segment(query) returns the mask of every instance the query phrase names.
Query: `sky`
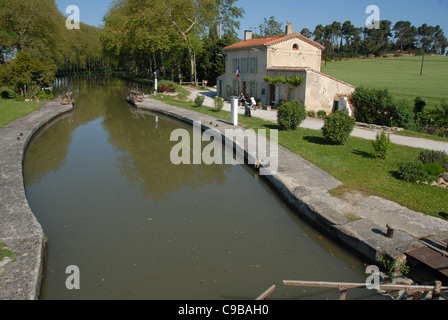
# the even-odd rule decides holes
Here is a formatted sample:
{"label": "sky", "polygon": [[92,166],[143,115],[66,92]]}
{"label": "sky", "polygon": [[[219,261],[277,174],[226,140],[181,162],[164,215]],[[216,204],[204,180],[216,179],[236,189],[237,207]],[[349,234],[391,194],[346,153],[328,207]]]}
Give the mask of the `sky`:
{"label": "sky", "polygon": [[[319,24],[325,25],[330,24],[334,21],[343,22],[349,19],[356,27],[364,27],[367,19],[372,13],[365,13],[369,4],[378,6],[381,20],[390,20],[394,25],[397,21],[404,20],[410,21],[414,26],[418,27],[425,23],[433,26],[440,25],[448,38],[448,0],[410,0],[406,1],[388,0],[345,0],[339,1],[317,0],[239,0],[236,5],[245,9],[245,17],[240,20],[241,26],[238,33],[241,39],[245,30],[251,30],[256,31],[265,18],[269,19],[271,15],[285,26],[287,21],[291,21],[295,31],[300,32],[304,27],[312,31]],[[67,16],[66,8],[71,5],[79,6],[80,13],[80,20],[84,23],[95,26],[99,26],[103,24],[102,20],[113,0],[56,0],[59,10]]]}

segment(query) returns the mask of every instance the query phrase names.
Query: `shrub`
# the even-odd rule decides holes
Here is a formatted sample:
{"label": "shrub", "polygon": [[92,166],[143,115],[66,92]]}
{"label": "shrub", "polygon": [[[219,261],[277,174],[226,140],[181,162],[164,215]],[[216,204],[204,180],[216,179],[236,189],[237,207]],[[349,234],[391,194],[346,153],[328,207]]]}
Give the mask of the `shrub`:
{"label": "shrub", "polygon": [[411,129],[415,127],[414,119],[413,118],[414,116],[411,110],[411,108],[405,100],[394,102],[388,107],[387,113],[390,117],[389,121],[389,126],[394,127],[401,127],[407,129]]}
{"label": "shrub", "polygon": [[10,97],[9,91],[4,90],[4,91],[1,92],[1,98],[4,99],[9,99]]}
{"label": "shrub", "polygon": [[357,121],[372,124],[403,127],[407,129],[413,126],[413,117],[411,107],[404,101],[394,101],[392,97],[387,89],[367,89],[362,87],[358,87],[353,94],[350,100],[355,108],[355,116]]}
{"label": "shrub", "polygon": [[441,151],[427,150],[425,150],[420,152],[417,158],[417,160],[421,162],[423,165],[430,164],[438,164],[443,168],[448,171],[448,156],[445,152]]}
{"label": "shrub", "polygon": [[159,86],[159,91],[163,93],[168,92],[170,93],[175,92],[175,88],[174,84],[167,83],[169,84],[163,84]]}
{"label": "shrub", "polygon": [[215,111],[219,112],[220,111],[221,111],[224,105],[224,99],[220,97],[216,96],[214,98],[214,107]]}
{"label": "shrub", "polygon": [[436,163],[428,163],[424,165],[425,169],[429,175],[434,176],[438,176],[443,173],[445,172],[445,170],[440,164]]}
{"label": "shrub", "polygon": [[300,125],[306,118],[306,109],[304,105],[299,101],[295,100],[290,102],[284,103],[278,108],[277,119],[281,130],[296,130]]}
{"label": "shrub", "polygon": [[416,97],[414,100],[414,110],[415,118],[417,114],[423,112],[424,109],[426,105],[426,102],[419,97]]}
{"label": "shrub", "polygon": [[326,113],[324,110],[319,110],[317,113],[318,118],[322,118],[322,119],[326,117],[327,114]]}
{"label": "shrub", "polygon": [[356,121],[345,112],[341,111],[336,111],[336,112],[326,117],[324,121],[324,125],[322,129],[325,140],[329,143],[334,144],[341,145],[345,143],[356,125]]}
{"label": "shrub", "polygon": [[426,170],[423,164],[419,161],[412,161],[414,162],[409,162],[400,164],[399,170],[398,173],[398,178],[405,181],[410,182],[415,182],[428,180],[428,175]]}
{"label": "shrub", "polygon": [[310,117],[314,118],[315,116],[315,112],[313,111],[307,111],[307,116]]}
{"label": "shrub", "polygon": [[201,95],[197,95],[194,101],[196,106],[199,107],[201,107],[205,99],[205,96]]}
{"label": "shrub", "polygon": [[373,152],[372,155],[378,158],[385,159],[390,151],[392,144],[390,140],[390,136],[384,131],[381,131],[383,132],[377,134],[376,139],[373,143],[372,141],[373,148]]}
{"label": "shrub", "polygon": [[355,108],[355,116],[357,121],[370,124],[389,125],[389,122],[385,116],[387,108],[392,104],[392,97],[387,89],[383,90],[379,89],[369,89],[362,87],[358,87],[353,94],[350,100]]}
{"label": "shrub", "polygon": [[50,100],[54,99],[54,97],[53,93],[49,90],[45,89],[46,90],[41,90],[38,94],[38,98],[41,100]]}
{"label": "shrub", "polygon": [[424,111],[416,115],[416,123],[418,131],[424,132],[428,134],[437,135],[444,137],[448,137],[448,104],[442,102],[441,108],[437,108],[433,110],[428,111]]}

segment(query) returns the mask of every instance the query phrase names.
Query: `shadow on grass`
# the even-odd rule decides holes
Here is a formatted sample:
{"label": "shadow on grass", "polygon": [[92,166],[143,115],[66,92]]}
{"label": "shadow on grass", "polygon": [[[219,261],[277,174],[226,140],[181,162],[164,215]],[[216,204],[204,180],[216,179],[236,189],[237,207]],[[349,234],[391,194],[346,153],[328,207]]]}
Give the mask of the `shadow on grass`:
{"label": "shadow on grass", "polygon": [[394,178],[398,180],[402,180],[398,170],[392,170],[394,171],[389,171],[389,174]]}
{"label": "shadow on grass", "polygon": [[302,139],[304,140],[313,143],[321,145],[327,145],[325,138],[316,136],[306,136]]}
{"label": "shadow on grass", "polygon": [[359,150],[355,150],[354,149],[353,154],[362,156],[367,159],[373,159],[375,158],[371,153]]}
{"label": "shadow on grass", "polygon": [[448,213],[444,212],[439,212],[438,215],[443,218],[447,220],[448,220]]}

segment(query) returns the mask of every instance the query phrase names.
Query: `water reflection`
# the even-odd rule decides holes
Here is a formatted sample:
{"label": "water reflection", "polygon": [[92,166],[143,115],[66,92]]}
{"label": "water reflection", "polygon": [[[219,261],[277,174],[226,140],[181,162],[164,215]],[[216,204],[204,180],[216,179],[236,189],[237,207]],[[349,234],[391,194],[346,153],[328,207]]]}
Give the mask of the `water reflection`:
{"label": "water reflection", "polygon": [[[364,263],[314,230],[301,220],[282,203],[261,180],[254,179],[252,170],[244,166],[214,165],[188,165],[174,166],[169,159],[170,150],[175,143],[169,141],[171,131],[185,125],[159,117],[157,125],[154,114],[138,112],[124,102],[129,89],[125,82],[112,78],[89,77],[70,79],[64,85],[72,86],[77,95],[75,111],[54,124],[33,141],[26,155],[24,173],[28,200],[48,239],[48,251],[42,297],[46,299],[253,299],[272,284],[286,279],[359,282],[365,280]],[[273,297],[279,299],[319,299],[338,296],[337,292],[328,290],[318,291],[293,288],[281,288]],[[81,273],[81,290],[67,290],[65,268],[70,265],[78,266]],[[373,292],[363,292],[356,297],[365,297]]]}

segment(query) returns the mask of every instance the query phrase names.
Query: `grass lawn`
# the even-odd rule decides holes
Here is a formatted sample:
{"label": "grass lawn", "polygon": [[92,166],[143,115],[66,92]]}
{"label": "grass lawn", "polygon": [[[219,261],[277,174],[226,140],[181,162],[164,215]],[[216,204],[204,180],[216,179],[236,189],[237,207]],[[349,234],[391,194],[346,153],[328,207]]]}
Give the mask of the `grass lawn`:
{"label": "grass lawn", "polygon": [[0,99],[0,128],[8,124],[13,121],[26,115],[33,112],[41,107],[44,103],[28,102],[19,102],[12,100],[4,100]]}
{"label": "grass lawn", "polygon": [[[448,212],[448,190],[423,185],[408,183],[397,179],[393,176],[398,169],[400,163],[415,160],[421,150],[405,146],[393,145],[392,153],[387,160],[376,159],[369,156],[372,149],[372,142],[368,140],[354,137],[350,137],[345,146],[334,146],[326,145],[321,131],[301,128],[294,132],[279,131],[279,143],[294,152],[316,165],[342,182],[343,186],[331,191],[334,195],[338,196],[351,191],[356,190],[368,195],[375,195],[398,203],[413,210],[437,217],[446,216]],[[230,113],[225,111],[215,112],[212,108],[206,107],[196,108],[192,102],[175,101],[173,97],[159,96],[158,99],[170,104],[203,113],[225,120],[230,122]],[[246,118],[240,114],[239,125],[246,128],[261,129],[278,129],[277,124],[257,118]]]}
{"label": "grass lawn", "polygon": [[14,252],[11,251],[5,248],[5,244],[4,243],[0,241],[0,263],[4,258],[8,257],[12,259],[14,258]]}
{"label": "grass lawn", "polygon": [[326,66],[322,65],[322,72],[356,86],[372,87],[381,89],[388,88],[395,99],[406,99],[412,103],[417,95],[427,102],[428,107],[439,106],[442,99],[448,100],[448,56],[425,56],[423,74],[421,77],[420,74],[422,56],[404,56],[402,57],[395,57],[372,59],[363,59],[332,62],[328,62]]}

